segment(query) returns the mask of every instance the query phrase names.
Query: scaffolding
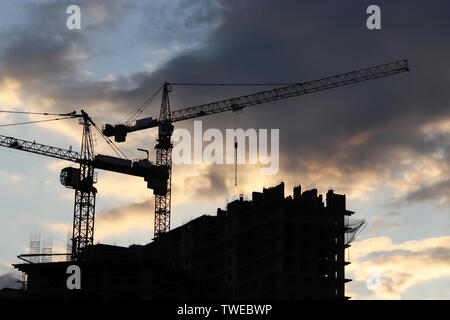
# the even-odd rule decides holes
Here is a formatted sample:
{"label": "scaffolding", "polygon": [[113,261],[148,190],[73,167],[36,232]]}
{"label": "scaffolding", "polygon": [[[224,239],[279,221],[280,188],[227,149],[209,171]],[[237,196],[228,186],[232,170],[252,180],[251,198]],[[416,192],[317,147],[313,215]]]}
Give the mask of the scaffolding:
{"label": "scaffolding", "polygon": [[[66,249],[67,253],[71,253],[72,251],[72,243],[70,230],[68,230],[67,233],[67,240]],[[67,255],[66,257],[66,261],[71,261],[72,259],[71,255]]]}
{"label": "scaffolding", "polygon": [[41,232],[34,228],[30,235],[29,253],[32,255],[36,255],[37,256],[34,256],[30,257],[30,262],[35,263],[40,263],[41,261],[41,257],[39,256],[38,255],[41,254]]}
{"label": "scaffolding", "polygon": [[360,234],[367,224],[365,220],[366,219],[350,219],[347,215],[345,225],[346,232],[345,230],[345,244],[348,245],[355,240],[356,237]]}
{"label": "scaffolding", "polygon": [[52,253],[53,241],[52,237],[47,237],[43,239],[42,244],[42,252],[43,256],[41,258],[41,263],[51,263],[52,261]]}

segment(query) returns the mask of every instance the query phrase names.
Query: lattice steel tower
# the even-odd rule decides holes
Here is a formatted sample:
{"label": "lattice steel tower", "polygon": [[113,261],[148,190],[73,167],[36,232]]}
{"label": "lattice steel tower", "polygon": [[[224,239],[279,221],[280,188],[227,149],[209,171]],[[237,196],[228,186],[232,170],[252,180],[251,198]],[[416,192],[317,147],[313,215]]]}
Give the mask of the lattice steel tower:
{"label": "lattice steel tower", "polygon": [[94,147],[90,120],[87,114],[83,110],[81,111],[83,118],[82,122],[83,128],[83,132],[81,146],[80,177],[79,183],[75,190],[74,217],[73,225],[72,248],[72,258],[75,258],[81,248],[93,243],[94,235],[95,204],[97,189],[93,186],[94,182],[94,169],[92,162],[94,155]]}
{"label": "lattice steel tower", "polygon": [[157,145],[155,146],[156,152],[156,165],[161,166],[167,166],[169,175],[167,182],[167,191],[165,195],[155,195],[155,215],[154,234],[155,238],[164,233],[170,230],[171,193],[171,180],[172,158],[172,150],[173,146],[171,139],[174,127],[171,123],[171,115],[169,99],[169,93],[171,90],[170,84],[166,83],[164,85],[160,113],[160,123],[158,127],[158,134]]}

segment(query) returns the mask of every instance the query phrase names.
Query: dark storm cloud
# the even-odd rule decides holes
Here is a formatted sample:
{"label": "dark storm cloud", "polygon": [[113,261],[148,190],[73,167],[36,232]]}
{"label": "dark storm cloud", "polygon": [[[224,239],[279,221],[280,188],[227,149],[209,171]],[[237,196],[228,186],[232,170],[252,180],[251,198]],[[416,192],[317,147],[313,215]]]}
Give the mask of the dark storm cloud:
{"label": "dark storm cloud", "polygon": [[76,71],[75,59],[71,59],[71,54],[81,42],[80,34],[73,34],[74,42],[67,41],[64,32],[65,16],[62,14],[57,14],[57,10],[63,13],[65,12],[64,4],[60,2],[61,3],[29,4],[24,7],[26,15],[25,24],[12,26],[2,32],[1,55],[1,73],[2,77],[8,76],[19,80],[26,83],[34,80],[57,79],[61,76],[68,77]]}
{"label": "dark storm cloud", "polygon": [[416,190],[409,193],[406,197],[406,201],[415,202],[431,200],[435,200],[440,201],[442,200],[442,204],[450,204],[450,179],[442,181],[429,185],[425,185],[421,186]]}
{"label": "dark storm cloud", "polygon": [[[23,92],[35,91],[36,95],[55,99],[58,105],[97,105],[97,102],[110,102],[118,112],[134,108],[142,102],[165,81],[163,73],[158,77],[144,72],[118,78],[114,81],[91,81],[79,77],[82,64],[93,58],[115,52],[119,44],[112,40],[112,45],[102,38],[114,38],[114,34],[123,38],[118,42],[123,42],[132,50],[136,50],[141,41],[158,43],[162,46],[175,43],[174,38],[182,36],[185,41],[194,41],[200,25],[213,25],[218,19],[218,7],[213,1],[205,5],[192,1],[176,1],[169,5],[161,5],[156,2],[146,3],[138,2],[95,0],[77,1],[82,11],[82,30],[67,30],[66,25],[66,8],[72,2],[66,1],[58,1],[28,4],[23,7],[27,17],[23,23],[9,27],[3,31],[0,43],[0,78],[10,77],[18,80],[24,85]],[[133,15],[143,18],[143,24],[138,27],[139,33],[132,29],[132,25],[125,20]],[[121,27],[121,23],[131,26],[130,30]]]}
{"label": "dark storm cloud", "polygon": [[[104,0],[82,1],[76,3],[83,9],[82,14],[83,19],[82,32],[78,30],[69,30],[66,26],[66,8],[72,3],[68,1],[53,1],[42,3],[32,3],[24,4],[23,8],[25,15],[24,23],[11,26],[1,31],[2,39],[0,43],[0,77],[11,77],[18,80],[25,85],[24,92],[32,89],[46,93],[45,84],[51,84],[53,89],[60,81],[69,81],[74,85],[79,74],[81,64],[89,58],[84,55],[90,49],[95,53],[99,53],[99,49],[92,48],[92,40],[102,33],[114,31],[116,26],[123,19],[123,15],[130,10],[131,6],[120,1],[111,2]],[[102,17],[97,17],[99,9]]]}
{"label": "dark storm cloud", "polygon": [[228,188],[226,184],[227,179],[227,175],[231,172],[228,166],[215,165],[211,165],[206,168],[205,172],[197,176],[189,177],[184,179],[183,185],[187,190],[185,191],[193,192],[191,199],[197,199],[201,201],[214,201],[218,199],[223,199],[228,193]]}
{"label": "dark storm cloud", "polygon": [[146,22],[139,26],[139,31],[136,35],[138,41],[150,42],[167,49],[169,46],[178,45],[182,42],[188,42],[197,41],[207,36],[205,30],[215,26],[220,22],[220,15],[221,11],[219,1],[175,0],[169,2],[165,1],[163,2],[156,1],[140,2],[138,7],[142,20]]}
{"label": "dark storm cloud", "polygon": [[[382,10],[382,31],[370,31],[365,27],[366,9],[370,2],[304,1],[258,1],[222,1],[220,23],[211,31],[202,48],[183,52],[152,73],[143,72],[120,78],[116,81],[87,81],[68,76],[62,79],[55,86],[43,88],[42,94],[72,105],[82,104],[95,109],[101,102],[109,102],[112,110],[96,110],[100,114],[124,114],[132,111],[166,81],[183,82],[296,82],[314,79],[407,57],[410,62],[411,72],[357,86],[308,97],[250,108],[241,117],[241,126],[260,128],[280,128],[281,167],[284,172],[299,174],[304,171],[306,161],[340,168],[345,176],[355,172],[367,171],[393,174],[400,169],[399,152],[407,153],[412,157],[431,153],[440,148],[442,142],[435,139],[425,139],[421,126],[450,116],[448,105],[450,94],[448,89],[450,21],[448,15],[450,4],[446,1],[427,2],[423,1],[377,1]],[[18,65],[28,58],[23,42],[35,45],[33,60],[41,64],[36,73],[43,69],[53,70],[42,74],[49,81],[56,81],[55,71],[62,77],[78,66],[79,60],[68,64],[69,50],[58,42],[58,32],[53,33],[48,29],[45,36],[50,38],[47,43],[41,39],[38,32],[11,41],[5,51],[3,62],[9,62],[8,68],[19,78],[30,76]],[[175,88],[171,99],[174,108],[207,102],[242,94],[259,88]],[[230,113],[204,118],[204,127],[233,128],[233,117]],[[204,20],[213,21],[218,9],[214,7],[194,16],[185,24],[185,28],[194,28]],[[366,134],[366,138],[360,143],[349,145],[351,139]],[[135,37],[143,39],[152,31],[143,27],[143,32]],[[82,47],[89,34],[82,34],[77,42]],[[45,56],[52,46],[56,49],[48,60]],[[195,8],[189,0],[185,7]],[[191,126],[188,121],[177,126]]]}

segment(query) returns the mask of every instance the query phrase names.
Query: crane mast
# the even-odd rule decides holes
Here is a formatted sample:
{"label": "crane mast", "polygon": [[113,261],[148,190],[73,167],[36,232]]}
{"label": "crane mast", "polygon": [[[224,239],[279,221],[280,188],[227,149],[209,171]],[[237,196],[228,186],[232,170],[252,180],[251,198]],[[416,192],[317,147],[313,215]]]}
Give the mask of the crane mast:
{"label": "crane mast", "polygon": [[155,211],[154,234],[155,237],[170,230],[171,197],[171,186],[172,152],[173,145],[171,139],[174,127],[171,123],[171,115],[169,97],[169,93],[171,89],[170,84],[166,83],[164,85],[160,112],[157,143],[155,147],[156,151],[156,166],[164,166],[168,168],[167,190],[165,194],[161,195],[155,195]]}
{"label": "crane mast", "polygon": [[93,142],[91,130],[87,115],[83,111],[83,132],[81,153],[74,151],[50,146],[6,136],[0,136],[0,146],[37,154],[63,160],[79,163],[80,167],[79,172],[79,183],[73,185],[75,191],[74,214],[71,253],[72,259],[75,259],[80,250],[85,246],[93,243],[95,210],[95,199],[97,191],[94,186],[93,147]]}
{"label": "crane mast", "polygon": [[169,168],[170,175],[166,195],[155,197],[155,221],[154,232],[155,238],[170,230],[171,177],[171,170],[172,160],[171,156],[172,148],[171,137],[173,130],[173,122],[185,120],[228,111],[237,111],[247,107],[309,94],[359,83],[375,79],[389,76],[409,71],[408,61],[404,59],[385,64],[344,73],[316,80],[304,82],[233,98],[213,102],[192,107],[182,108],[171,112],[169,102],[170,84],[165,82],[159,119],[146,118],[137,120],[135,125],[120,124],[114,125],[106,124],[103,129],[103,135],[108,136],[114,136],[116,142],[125,142],[127,133],[155,127],[158,127],[158,136],[156,148],[156,162]]}
{"label": "crane mast", "polygon": [[89,244],[93,244],[94,232],[95,202],[97,190],[94,186],[94,150],[90,119],[88,115],[82,110],[80,116],[82,119],[83,130],[80,153],[70,150],[55,147],[5,136],[0,136],[0,146],[33,153],[63,160],[79,163],[79,168],[77,182],[71,186],[75,191],[74,211],[71,250],[71,258],[75,259],[80,250]]}
{"label": "crane mast", "polygon": [[152,189],[155,195],[161,196],[167,194],[167,182],[169,175],[166,166],[157,166],[146,159],[130,160],[100,154],[94,155],[94,148],[92,132],[92,128],[95,124],[89,116],[82,110],[80,115],[72,116],[82,118],[83,131],[81,145],[81,153],[69,150],[11,137],[0,135],[0,146],[13,149],[77,163],[79,168],[69,167],[62,169],[60,177],[61,183],[65,186],[75,190],[75,196],[72,234],[71,253],[72,259],[76,259],[80,250],[88,245],[93,244],[94,238],[95,204],[97,191],[94,186],[94,168],[143,178],[147,183],[147,188]]}
{"label": "crane mast", "polygon": [[80,178],[79,182],[75,187],[74,215],[73,216],[73,234],[71,247],[72,257],[76,257],[80,250],[88,245],[93,244],[94,234],[95,205],[97,189],[94,186],[94,168],[91,161],[94,159],[94,147],[89,116],[82,110],[83,123],[83,131],[81,145]]}

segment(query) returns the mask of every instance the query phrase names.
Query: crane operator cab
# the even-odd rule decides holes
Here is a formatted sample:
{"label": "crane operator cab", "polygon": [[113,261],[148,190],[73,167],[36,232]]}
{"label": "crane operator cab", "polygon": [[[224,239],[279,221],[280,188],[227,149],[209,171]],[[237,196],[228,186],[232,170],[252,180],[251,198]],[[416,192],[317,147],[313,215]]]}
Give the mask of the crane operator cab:
{"label": "crane operator cab", "polygon": [[67,167],[63,169],[62,168],[60,175],[60,181],[62,185],[68,188],[72,188],[74,189],[78,187],[80,182],[80,169],[75,168],[71,167]]}

